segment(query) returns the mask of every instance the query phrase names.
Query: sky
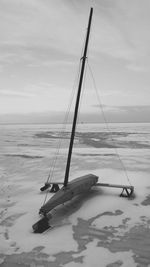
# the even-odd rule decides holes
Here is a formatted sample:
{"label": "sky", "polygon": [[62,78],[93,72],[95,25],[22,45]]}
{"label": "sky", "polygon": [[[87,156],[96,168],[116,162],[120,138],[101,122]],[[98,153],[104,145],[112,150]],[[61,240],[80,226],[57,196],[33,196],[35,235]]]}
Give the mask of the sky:
{"label": "sky", "polygon": [[[90,9],[91,5],[94,9],[88,53],[88,65],[86,69],[86,73],[80,110],[82,120],[86,121],[90,120],[95,122],[103,119],[98,115],[101,111],[99,105],[101,104],[107,120],[111,122],[150,122],[150,29],[150,0],[49,0],[0,0],[0,122],[59,122],[62,120],[72,95],[73,90],[77,90],[77,74],[85,37]],[[91,70],[100,99],[97,99],[91,74]],[[73,110],[74,101],[71,109]]]}

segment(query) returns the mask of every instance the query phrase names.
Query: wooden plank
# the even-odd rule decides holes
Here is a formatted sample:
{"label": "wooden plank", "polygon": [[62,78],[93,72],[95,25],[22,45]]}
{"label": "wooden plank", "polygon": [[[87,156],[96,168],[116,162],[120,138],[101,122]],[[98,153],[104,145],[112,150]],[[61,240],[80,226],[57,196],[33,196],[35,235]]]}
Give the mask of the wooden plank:
{"label": "wooden plank", "polygon": [[129,189],[133,191],[134,189],[134,187],[129,185],[122,185],[116,184],[102,183],[96,183],[95,187],[96,186],[110,187],[119,188]]}
{"label": "wooden plank", "polygon": [[121,185],[117,184],[101,183],[97,183],[96,186],[108,187],[117,188],[122,188],[122,191],[120,195],[122,197],[126,197],[130,198],[133,194],[134,190],[134,187],[130,185]]}

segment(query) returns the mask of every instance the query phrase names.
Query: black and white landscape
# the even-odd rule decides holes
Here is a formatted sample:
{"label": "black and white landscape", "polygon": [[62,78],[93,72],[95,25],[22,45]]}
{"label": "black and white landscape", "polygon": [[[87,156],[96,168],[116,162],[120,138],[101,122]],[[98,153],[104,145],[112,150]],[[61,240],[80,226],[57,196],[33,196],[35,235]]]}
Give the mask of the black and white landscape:
{"label": "black and white landscape", "polygon": [[[144,0],[29,0],[0,0],[0,267],[26,267],[30,266],[71,267],[150,267],[150,262],[150,163],[150,34],[150,0]],[[46,181],[49,174],[52,182],[63,182],[64,179],[71,127],[77,91],[84,61],[86,65],[78,113],[78,122],[75,136],[70,170],[69,181],[77,177],[91,173],[97,175],[100,183],[134,185],[134,193],[131,198],[120,197],[121,190],[117,188],[94,187],[87,194],[82,194],[52,211],[51,228],[40,235],[33,233],[32,225],[39,220],[39,210],[45,201],[53,196],[48,192],[41,192],[40,189]],[[87,31],[88,18],[91,6],[93,9],[93,15],[92,24],[87,55],[83,54],[84,41]]]}

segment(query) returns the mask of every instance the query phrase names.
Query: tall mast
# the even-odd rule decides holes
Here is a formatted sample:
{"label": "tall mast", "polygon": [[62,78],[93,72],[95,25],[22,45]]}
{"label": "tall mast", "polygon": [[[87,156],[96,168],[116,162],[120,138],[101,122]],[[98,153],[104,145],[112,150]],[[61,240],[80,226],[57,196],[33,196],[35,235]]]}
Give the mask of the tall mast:
{"label": "tall mast", "polygon": [[68,153],[68,155],[66,167],[64,182],[64,186],[66,187],[68,183],[68,182],[70,167],[72,152],[73,145],[74,141],[75,133],[76,126],[78,113],[79,105],[80,98],[82,85],[83,81],[85,65],[88,45],[90,31],[92,18],[93,11],[93,7],[92,9],[91,7],[90,12],[88,24],[86,39],[85,44],[84,51],[82,59],[81,57],[82,63],[80,75],[78,88],[76,102],[75,106],[73,122],[72,127],[70,142]]}

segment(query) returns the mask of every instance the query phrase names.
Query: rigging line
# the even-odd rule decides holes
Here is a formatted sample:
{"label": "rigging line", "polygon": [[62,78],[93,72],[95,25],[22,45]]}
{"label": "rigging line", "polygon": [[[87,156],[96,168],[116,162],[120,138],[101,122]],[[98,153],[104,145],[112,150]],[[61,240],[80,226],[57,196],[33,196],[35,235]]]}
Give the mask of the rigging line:
{"label": "rigging line", "polygon": [[[59,154],[60,148],[62,143],[62,139],[61,137],[65,131],[66,130],[66,126],[70,111],[73,100],[75,93],[76,85],[77,81],[79,78],[80,71],[81,67],[81,59],[79,62],[78,69],[74,82],[73,88],[70,99],[66,114],[65,115],[64,121],[63,122],[63,126],[59,136],[59,140],[57,148],[53,162],[52,166],[49,172],[48,178],[47,179],[47,183],[52,180],[53,175],[56,164]],[[45,197],[43,205],[44,205],[47,199],[48,192],[47,190]]]}
{"label": "rigging line", "polygon": [[[79,60],[80,64],[79,62],[78,75],[76,81],[77,82],[79,83],[79,81],[81,70],[81,66],[83,58],[83,56],[82,58],[84,50],[86,39],[86,32],[85,35],[82,48],[81,51],[80,58],[80,62]],[[77,125],[78,123],[79,114],[77,117]],[[79,104],[79,110],[78,115],[80,111],[80,102]],[[85,71],[86,73],[86,69],[87,67],[85,63],[85,65]],[[84,75],[83,79],[83,83],[84,83],[85,75]],[[82,90],[81,92],[81,98],[82,96]],[[71,133],[70,131],[70,135],[71,137]],[[86,31],[87,33],[87,28]],[[87,52],[88,54],[88,49]],[[77,84],[76,85],[77,87]],[[69,111],[70,113],[70,110]]]}
{"label": "rigging line", "polygon": [[83,84],[81,94],[79,108],[77,120],[77,125],[78,129],[80,128],[78,127],[80,122],[79,120],[81,115],[81,111],[82,101],[85,89],[85,84],[87,72],[87,61],[85,64],[85,70],[83,80]]}
{"label": "rigging line", "polygon": [[[71,100],[69,101],[69,105],[67,111],[65,115],[65,118],[63,122],[63,127],[60,133],[59,137],[59,141],[58,148],[55,159],[53,167],[53,171],[54,171],[55,167],[59,154],[60,149],[62,142],[62,138],[61,138],[64,133],[65,131],[66,133],[66,127],[68,119],[70,112],[71,107],[73,100],[75,92],[75,88],[74,88],[71,95]],[[53,172],[52,173],[53,176]]]}
{"label": "rigging line", "polygon": [[[68,118],[70,111],[74,96],[75,92],[75,81],[74,84],[70,99],[69,103],[65,116],[63,123],[63,126],[61,131],[59,137],[61,137],[64,132],[65,132],[66,128],[66,123],[67,125]],[[60,148],[62,142],[62,138],[60,138],[59,141],[58,149],[59,148]],[[79,72],[78,70],[77,77],[75,80],[78,79],[79,73]],[[80,70],[80,66],[81,64],[80,62],[78,69]]]}
{"label": "rigging line", "polygon": [[[103,107],[99,96],[98,91],[94,77],[93,73],[88,61],[87,60],[87,65],[89,69],[93,82],[93,83],[96,93],[100,108],[101,109],[103,118],[106,125],[107,130],[110,134],[111,140],[113,143],[113,139],[112,134],[108,125],[108,123],[104,113]],[[131,183],[128,176],[127,171],[123,162],[120,156],[116,147],[114,147],[114,149],[119,160],[121,164],[127,179],[130,185],[131,185]]]}
{"label": "rigging line", "polygon": [[[47,183],[52,180],[56,164],[56,163],[58,159],[60,148],[62,143],[62,139],[61,137],[64,133],[66,129],[67,120],[68,120],[69,111],[68,110],[65,116],[65,118],[63,122],[63,127],[60,133],[59,141],[58,144],[57,148],[53,162],[51,169],[49,173],[48,180],[47,178]],[[45,197],[43,205],[44,205],[47,199],[48,193],[48,192],[47,190]],[[72,91],[70,106],[71,106],[71,103],[73,99],[74,92]],[[70,107],[67,108],[70,109]]]}
{"label": "rigging line", "polygon": [[[87,71],[87,63],[85,63],[85,68],[83,80],[81,93],[79,106],[77,119],[76,130],[78,130],[79,132],[80,128],[79,125],[80,121],[79,121],[81,114],[81,109],[83,96],[85,89],[85,83]],[[74,147],[73,148],[74,150]]]}
{"label": "rigging line", "polygon": [[[83,85],[82,87],[80,100],[78,113],[77,120],[77,127],[79,124],[79,120],[81,108],[81,105],[83,96],[83,92],[85,88],[85,80],[87,69],[87,60],[89,51],[89,47],[88,45],[87,51],[87,55],[85,65],[85,70],[83,80]],[[84,40],[83,44],[80,57],[80,64],[83,59],[82,55],[83,57],[84,46],[85,48],[86,36],[87,29],[86,27]],[[89,36],[89,43],[90,41],[90,34]],[[92,29],[92,24],[91,27]]]}
{"label": "rigging line", "polygon": [[[69,101],[69,105],[67,111],[65,115],[65,118],[63,122],[63,127],[60,133],[60,137],[62,136],[62,135],[66,129],[66,125],[70,111],[74,96],[75,92],[76,83],[79,79],[79,77],[81,69],[82,56],[84,49],[86,38],[86,33],[85,35],[83,45],[81,51],[80,59],[77,73],[74,83],[72,92],[71,96],[71,100]],[[54,166],[50,169],[49,174],[47,179],[47,183],[52,180],[53,175],[56,163],[58,158],[60,147],[61,147],[62,139],[60,138],[59,141],[56,153],[55,154],[55,155],[52,166]],[[47,197],[48,193],[47,191],[44,202],[45,204]],[[87,29],[86,30],[87,32]]]}
{"label": "rigging line", "polygon": [[[74,90],[75,90],[76,90],[76,87],[79,81],[80,73],[81,73],[81,69],[82,57],[83,53],[86,40],[86,34],[83,36],[85,36],[84,39],[81,51],[80,56],[79,64],[78,69],[78,70],[74,84]],[[72,98],[72,101],[70,107],[71,109],[71,107],[73,100]],[[74,99],[75,91],[74,92],[73,97]],[[70,131],[70,135],[71,137],[71,133]],[[70,113],[70,109],[69,110]]]}
{"label": "rigging line", "polygon": [[[89,47],[88,45],[87,52],[87,53],[85,65],[85,70],[83,80],[83,84],[81,92],[81,96],[80,100],[79,109],[77,120],[77,126],[79,126],[79,120],[81,113],[81,108],[83,96],[85,89],[85,83],[87,72],[87,66],[89,51]],[[89,35],[89,42],[90,44],[91,36],[91,35]],[[91,27],[90,31],[92,32],[92,25],[91,23]],[[86,37],[85,35],[85,39],[86,41]],[[84,42],[85,44],[85,41]],[[82,53],[83,55],[83,52]],[[82,61],[82,58],[81,59]]]}
{"label": "rigging line", "polygon": [[[87,32],[88,28],[85,29],[84,39],[81,51],[80,57],[80,61],[78,75],[77,80],[79,83],[79,78],[81,71],[81,65],[83,58],[84,49],[86,41]],[[87,65],[85,62],[85,73],[86,75],[86,71]],[[87,48],[87,56],[86,59],[88,56],[89,48]],[[85,74],[83,78],[83,84],[85,80]],[[78,123],[79,114],[77,117],[77,125]],[[83,96],[82,91],[81,89],[81,98]],[[80,102],[79,104],[79,110],[78,115],[80,111]],[[90,37],[89,35],[89,39],[90,41]],[[71,137],[71,132],[70,135]],[[81,103],[81,100],[80,101]]]}
{"label": "rigging line", "polygon": [[[54,164],[57,160],[57,156],[58,156],[62,141],[62,138],[60,138],[64,133],[66,129],[66,125],[68,120],[68,118],[70,111],[71,106],[74,96],[75,90],[73,90],[71,96],[69,103],[69,105],[66,112],[64,120],[62,124],[63,124],[62,130],[60,132],[59,137],[59,141],[57,150],[55,160]],[[53,166],[53,170],[55,167],[55,163]]]}
{"label": "rigging line", "polygon": [[73,88],[71,100],[69,102],[68,108],[66,114],[66,120],[64,120],[65,127],[66,129],[66,125],[70,111],[73,100],[74,97],[77,84],[78,81],[79,83],[79,79],[81,70],[82,57],[84,49],[86,38],[86,33],[85,35],[83,45],[81,51],[79,63],[77,70],[77,72],[74,83]]}

